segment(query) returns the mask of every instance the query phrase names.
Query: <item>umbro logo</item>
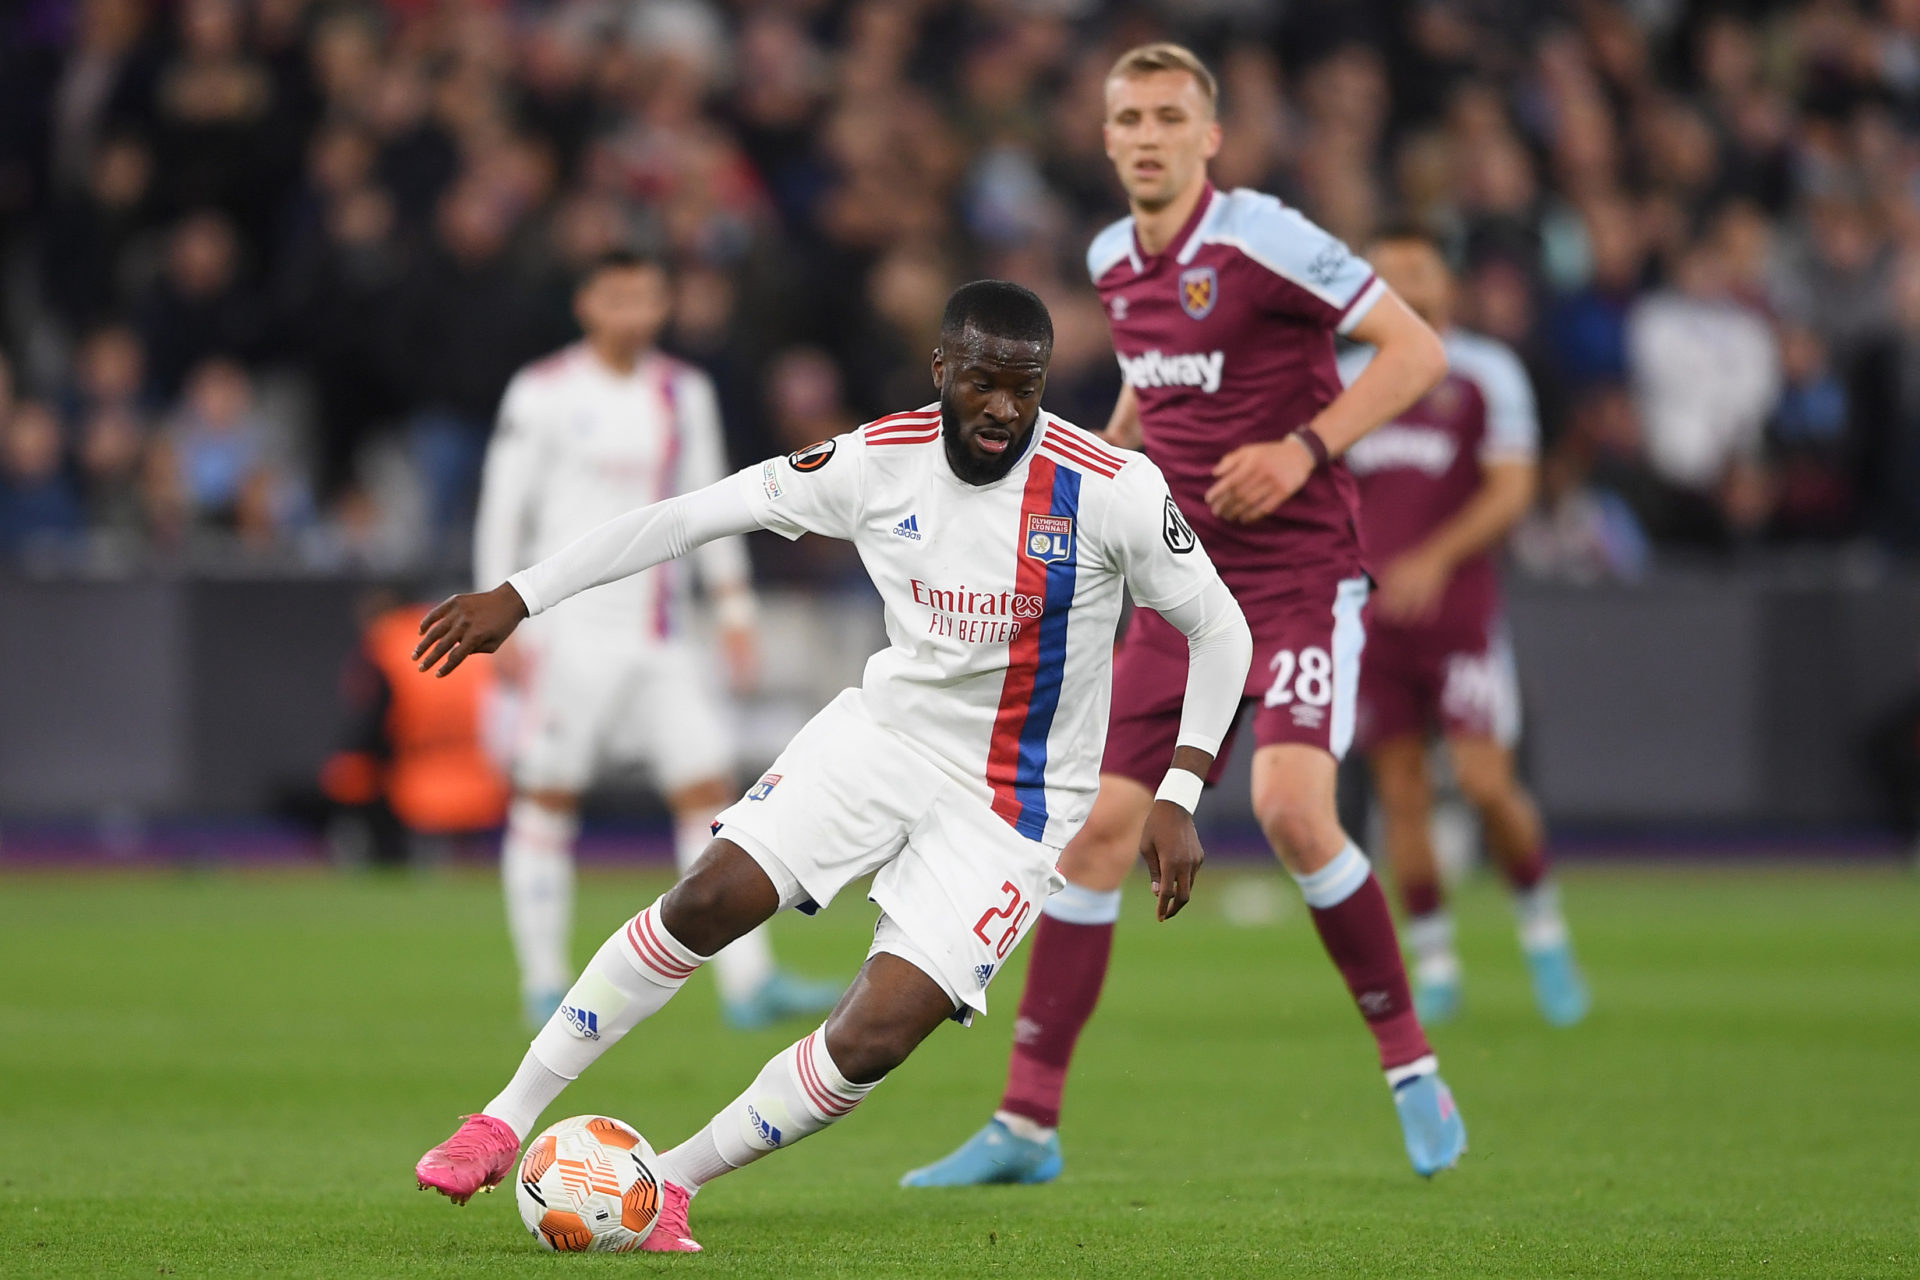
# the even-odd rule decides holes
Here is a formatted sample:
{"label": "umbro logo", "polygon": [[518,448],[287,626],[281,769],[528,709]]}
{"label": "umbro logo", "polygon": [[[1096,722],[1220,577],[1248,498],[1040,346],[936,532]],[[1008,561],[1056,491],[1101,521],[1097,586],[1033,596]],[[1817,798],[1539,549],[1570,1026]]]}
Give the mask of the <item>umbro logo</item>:
{"label": "umbro logo", "polygon": [[914,541],[922,541],[922,535],[917,518],[917,514],[911,514],[892,527],[892,532],[894,536]]}

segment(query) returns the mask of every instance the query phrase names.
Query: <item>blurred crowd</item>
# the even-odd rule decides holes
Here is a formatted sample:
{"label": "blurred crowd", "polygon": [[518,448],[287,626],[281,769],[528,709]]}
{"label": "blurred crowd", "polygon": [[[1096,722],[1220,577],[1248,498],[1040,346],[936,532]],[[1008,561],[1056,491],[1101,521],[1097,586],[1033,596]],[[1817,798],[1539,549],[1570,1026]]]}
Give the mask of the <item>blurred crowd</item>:
{"label": "blurred crowd", "polygon": [[1275,191],[1357,245],[1387,220],[1420,219],[1441,231],[1462,272],[1464,318],[1521,351],[1542,396],[1547,448],[1542,504],[1515,542],[1520,561],[1542,575],[1631,576],[1669,548],[1720,552],[1824,540],[1920,551],[1920,0],[1692,5],[1675,0],[1137,0],[21,0],[0,10],[0,558],[95,566],[193,558],[396,569],[461,557],[482,452],[501,390],[516,366],[570,340],[571,277],[598,252],[634,242],[667,253],[678,272],[669,347],[714,373],[737,463],[930,399],[925,362],[949,287],[984,273],[1020,279],[1048,298],[1059,330],[1049,407],[1097,428],[1119,388],[1102,312],[1080,265],[1087,240],[1123,208],[1099,142],[1103,76],[1119,48],[1163,35],[1190,42],[1220,70],[1226,138],[1215,181]]}

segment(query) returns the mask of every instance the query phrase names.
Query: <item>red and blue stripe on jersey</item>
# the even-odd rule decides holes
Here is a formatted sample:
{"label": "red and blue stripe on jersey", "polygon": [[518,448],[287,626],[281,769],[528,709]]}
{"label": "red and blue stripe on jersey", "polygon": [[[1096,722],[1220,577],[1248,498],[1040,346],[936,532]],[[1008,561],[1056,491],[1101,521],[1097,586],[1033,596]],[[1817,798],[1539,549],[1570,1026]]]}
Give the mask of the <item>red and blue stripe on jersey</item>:
{"label": "red and blue stripe on jersey", "polygon": [[[658,376],[658,391],[665,409],[667,430],[659,470],[656,502],[672,499],[677,492],[681,426],[677,382],[678,364],[666,361]],[[675,561],[668,561],[655,569],[654,584],[655,592],[653,628],[657,637],[663,640],[675,633]]]}
{"label": "red and blue stripe on jersey", "polygon": [[[993,794],[992,809],[1024,836],[1042,841],[1049,817],[1046,799],[1048,743],[1064,680],[1069,616],[1076,587],[1077,527],[1081,481],[1080,471],[1042,455],[1031,460],[1018,519],[1015,592],[1044,597],[1044,609],[1037,625],[1025,625],[1009,647],[1009,661],[989,749],[987,778]],[[1076,518],[1075,553],[1050,564],[1028,553],[1025,530],[1031,514]]]}

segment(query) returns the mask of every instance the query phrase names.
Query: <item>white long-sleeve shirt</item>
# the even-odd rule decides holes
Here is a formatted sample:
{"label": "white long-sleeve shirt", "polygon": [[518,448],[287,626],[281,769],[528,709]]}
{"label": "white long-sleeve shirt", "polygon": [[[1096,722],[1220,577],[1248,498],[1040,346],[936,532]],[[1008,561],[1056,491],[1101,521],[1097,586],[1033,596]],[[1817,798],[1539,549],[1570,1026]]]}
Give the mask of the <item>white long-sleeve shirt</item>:
{"label": "white long-sleeve shirt", "polygon": [[1178,743],[1215,753],[1238,709],[1253,648],[1239,608],[1175,506],[1160,471],[1143,454],[1115,452],[1091,434],[1043,413],[1013,470],[995,483],[976,487],[957,479],[944,455],[938,406],[883,419],[812,448],[744,470],[709,488],[622,516],[508,580],[534,615],[588,588],[619,580],[721,537],[765,527],[793,539],[808,531],[853,542],[883,600],[889,645],[868,661],[862,687],[870,715],[920,749],[1029,838],[1062,847],[1085,821],[1097,789],[1111,693],[1112,648],[1124,590],[1188,635],[1190,665]]}
{"label": "white long-sleeve shirt", "polygon": [[[508,385],[486,461],[475,535],[474,563],[477,582],[487,588],[556,551],[588,531],[628,511],[712,484],[727,473],[724,440],[712,381],[694,367],[655,352],[647,354],[625,375],[611,369],[582,342],[521,370]],[[684,614],[685,575],[670,567],[631,577],[570,607],[568,614],[646,640],[660,640],[677,632]],[[743,543],[730,537],[703,546],[695,562],[707,591],[747,587],[751,576]]]}

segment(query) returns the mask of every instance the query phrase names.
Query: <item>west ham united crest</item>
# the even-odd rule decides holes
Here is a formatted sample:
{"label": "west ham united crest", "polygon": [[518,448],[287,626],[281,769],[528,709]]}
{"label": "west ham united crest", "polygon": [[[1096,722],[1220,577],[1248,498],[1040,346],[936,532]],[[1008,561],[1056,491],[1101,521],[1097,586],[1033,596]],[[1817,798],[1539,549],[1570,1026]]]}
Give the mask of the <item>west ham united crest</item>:
{"label": "west ham united crest", "polygon": [[1024,543],[1025,554],[1044,563],[1050,564],[1071,561],[1074,554],[1074,521],[1072,517],[1029,514],[1026,519]]}
{"label": "west ham united crest", "polygon": [[1192,319],[1200,320],[1209,315],[1216,305],[1218,297],[1218,276],[1215,268],[1211,266],[1199,266],[1183,271],[1178,280],[1180,299],[1183,308]]}

